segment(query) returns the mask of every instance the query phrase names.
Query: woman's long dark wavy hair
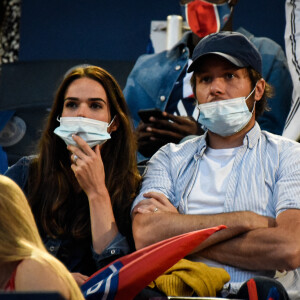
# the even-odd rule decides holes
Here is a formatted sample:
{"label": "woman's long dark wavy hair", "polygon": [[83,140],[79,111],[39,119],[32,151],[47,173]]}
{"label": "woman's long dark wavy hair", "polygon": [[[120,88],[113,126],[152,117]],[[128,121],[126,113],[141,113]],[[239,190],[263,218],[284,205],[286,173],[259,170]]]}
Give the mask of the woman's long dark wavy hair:
{"label": "woman's long dark wavy hair", "polygon": [[53,106],[39,144],[39,155],[31,165],[28,184],[29,200],[39,227],[48,235],[56,237],[70,236],[77,239],[91,237],[89,205],[86,194],[78,188],[78,184],[70,167],[70,154],[63,140],[53,133],[54,129],[60,125],[56,118],[62,114],[66,90],[74,80],[87,77],[100,83],[105,89],[109,103],[111,117],[116,116],[119,125],[117,130],[111,133],[111,139],[104,144],[101,150],[101,154],[105,170],[105,181],[110,197],[115,217],[119,231],[126,236],[131,236],[131,229],[130,208],[140,183],[140,176],[137,169],[136,158],[136,142],[126,102],[119,86],[115,79],[103,69],[95,66],[76,67],[66,75],[57,91]]}

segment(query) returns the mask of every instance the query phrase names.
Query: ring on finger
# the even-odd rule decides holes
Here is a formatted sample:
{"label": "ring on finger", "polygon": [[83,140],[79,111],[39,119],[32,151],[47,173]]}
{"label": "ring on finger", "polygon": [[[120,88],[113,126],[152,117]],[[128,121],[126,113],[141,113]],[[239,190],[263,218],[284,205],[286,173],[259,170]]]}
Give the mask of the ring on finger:
{"label": "ring on finger", "polygon": [[156,207],[155,206],[154,213],[158,211],[158,208]]}
{"label": "ring on finger", "polygon": [[76,162],[78,158],[79,157],[75,154],[73,159],[74,163],[75,165],[76,163]]}

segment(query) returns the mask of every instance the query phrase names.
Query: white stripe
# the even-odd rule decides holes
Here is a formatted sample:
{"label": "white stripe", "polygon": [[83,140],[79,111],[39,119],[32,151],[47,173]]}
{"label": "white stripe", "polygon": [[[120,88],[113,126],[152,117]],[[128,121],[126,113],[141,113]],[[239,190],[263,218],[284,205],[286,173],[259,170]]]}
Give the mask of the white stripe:
{"label": "white stripe", "polygon": [[111,269],[113,273],[107,278],[106,282],[104,296],[103,294],[102,300],[106,300],[110,291],[111,279],[114,274],[115,276],[115,274],[118,270],[113,266],[115,265],[111,265],[109,268]]}
{"label": "white stripe", "polygon": [[219,32],[220,30],[220,20],[219,13],[217,7],[217,5],[215,4],[213,4],[214,9],[217,23],[217,31],[215,32]]}

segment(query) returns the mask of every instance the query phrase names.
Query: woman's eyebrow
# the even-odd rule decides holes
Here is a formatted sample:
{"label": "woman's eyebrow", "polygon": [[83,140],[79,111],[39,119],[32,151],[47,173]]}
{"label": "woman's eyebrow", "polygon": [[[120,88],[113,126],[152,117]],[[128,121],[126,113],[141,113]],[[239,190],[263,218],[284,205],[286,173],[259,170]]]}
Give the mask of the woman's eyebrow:
{"label": "woman's eyebrow", "polygon": [[106,103],[106,102],[103,98],[99,98],[95,97],[96,98],[88,98],[88,101],[100,101]]}
{"label": "woman's eyebrow", "polygon": [[[88,98],[88,101],[100,101],[104,103],[106,103],[106,101],[104,99],[96,97],[91,97],[93,98]],[[79,98],[75,97],[68,97],[63,100],[65,101],[70,100],[75,101],[79,101]]]}

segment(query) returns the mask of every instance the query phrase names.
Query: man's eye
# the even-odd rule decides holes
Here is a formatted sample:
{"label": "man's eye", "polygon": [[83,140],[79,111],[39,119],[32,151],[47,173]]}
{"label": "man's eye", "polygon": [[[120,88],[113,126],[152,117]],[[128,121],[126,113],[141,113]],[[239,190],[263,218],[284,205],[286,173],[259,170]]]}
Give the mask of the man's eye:
{"label": "man's eye", "polygon": [[200,82],[206,83],[210,81],[210,77],[206,76],[204,78],[203,76],[200,80]]}
{"label": "man's eye", "polygon": [[232,79],[236,76],[235,75],[231,73],[227,73],[226,76],[227,77],[225,78]]}

